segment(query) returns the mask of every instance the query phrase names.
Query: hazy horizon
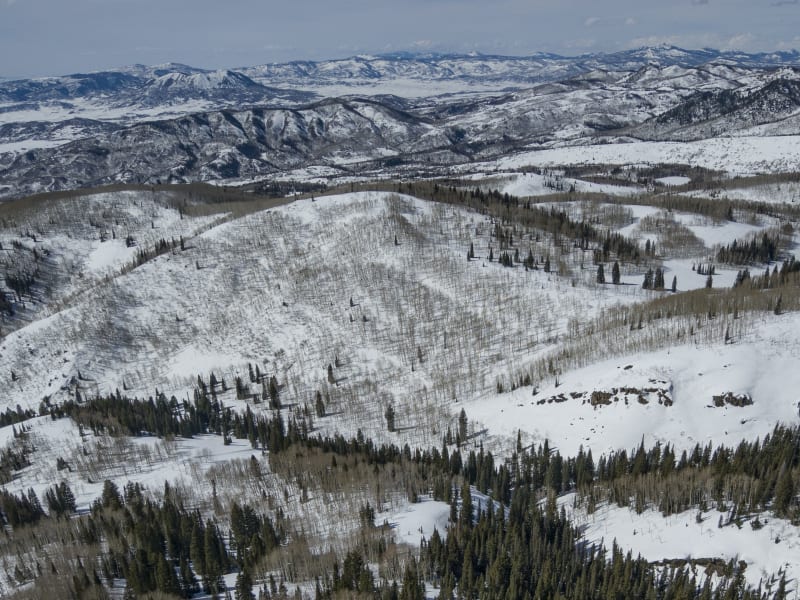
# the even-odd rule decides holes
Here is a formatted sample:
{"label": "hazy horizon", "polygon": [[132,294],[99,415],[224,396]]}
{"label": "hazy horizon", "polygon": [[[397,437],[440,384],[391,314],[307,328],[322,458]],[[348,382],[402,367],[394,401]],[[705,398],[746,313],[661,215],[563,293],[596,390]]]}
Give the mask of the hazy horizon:
{"label": "hazy horizon", "polygon": [[789,51],[800,47],[800,36],[796,32],[800,0],[777,0],[758,2],[739,0],[688,0],[666,4],[653,2],[572,0],[556,3],[526,0],[499,0],[489,3],[472,0],[411,0],[401,6],[381,0],[346,0],[335,3],[303,0],[284,6],[270,6],[255,0],[233,0],[224,4],[209,0],[73,0],[67,3],[50,0],[0,0],[0,78],[25,78],[112,69],[131,64],[153,65],[174,62],[210,69],[239,67],[296,60],[322,60],[400,52],[479,53],[518,56],[545,52],[568,56],[667,44],[689,49],[711,48],[749,52]]}

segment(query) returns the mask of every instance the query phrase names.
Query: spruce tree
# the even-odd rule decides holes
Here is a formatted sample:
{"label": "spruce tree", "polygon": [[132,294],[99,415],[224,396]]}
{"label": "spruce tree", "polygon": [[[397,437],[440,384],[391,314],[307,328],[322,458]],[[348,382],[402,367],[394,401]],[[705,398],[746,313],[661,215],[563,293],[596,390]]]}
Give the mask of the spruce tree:
{"label": "spruce tree", "polygon": [[654,287],[655,289],[660,290],[664,289],[665,285],[663,272],[661,268],[657,268],[655,272]]}
{"label": "spruce tree", "polygon": [[323,401],[321,393],[318,390],[316,393],[315,408],[316,414],[318,418],[324,417],[326,413],[326,409],[324,401]]}
{"label": "spruce tree", "polygon": [[252,587],[253,585],[251,576],[247,570],[241,570],[237,576],[235,584],[235,596],[236,600],[255,600],[255,597],[252,592]]}
{"label": "spruce tree", "polygon": [[458,421],[459,429],[459,436],[462,443],[467,440],[467,431],[468,421],[467,416],[463,407],[460,413]]}
{"label": "spruce tree", "polygon": [[779,515],[786,515],[789,507],[794,497],[794,483],[790,467],[784,465],[777,481],[775,489],[774,506],[775,512]]}
{"label": "spruce tree", "polygon": [[644,277],[642,288],[645,289],[652,289],[654,281],[654,274],[652,269],[648,269]]}
{"label": "spruce tree", "polygon": [[271,375],[269,382],[269,389],[270,407],[273,409],[280,409],[281,405],[279,395],[279,388],[277,379],[275,375]]}
{"label": "spruce tree", "polygon": [[388,405],[385,411],[385,417],[387,425],[387,429],[390,433],[395,431],[395,411],[392,405]]}

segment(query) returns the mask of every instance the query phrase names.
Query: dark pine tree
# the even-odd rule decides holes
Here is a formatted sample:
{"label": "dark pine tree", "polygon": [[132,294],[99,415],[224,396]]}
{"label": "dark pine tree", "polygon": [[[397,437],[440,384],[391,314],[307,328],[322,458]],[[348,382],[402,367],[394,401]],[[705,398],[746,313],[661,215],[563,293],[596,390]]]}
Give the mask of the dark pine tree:
{"label": "dark pine tree", "polygon": [[387,429],[390,433],[395,431],[395,411],[392,405],[388,405],[385,411],[385,417],[387,425]]}

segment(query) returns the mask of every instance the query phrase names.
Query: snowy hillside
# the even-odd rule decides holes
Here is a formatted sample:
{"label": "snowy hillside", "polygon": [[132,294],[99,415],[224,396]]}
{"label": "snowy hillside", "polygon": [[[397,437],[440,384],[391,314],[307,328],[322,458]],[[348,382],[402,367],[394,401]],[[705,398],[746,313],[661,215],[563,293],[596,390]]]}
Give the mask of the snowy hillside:
{"label": "snowy hillside", "polygon": [[[762,328],[746,319],[737,326],[736,344],[720,346],[706,368],[699,368],[709,350],[671,348],[648,357],[624,357],[561,377],[558,390],[547,380],[534,397],[529,386],[495,399],[489,392],[512,372],[571,338],[575,320],[585,323],[609,308],[653,297],[640,287],[641,268],[625,266],[621,286],[597,287],[583,252],[561,250],[547,237],[519,230],[513,248],[560,265],[561,274],[505,268],[486,259],[491,245],[500,256],[490,221],[476,213],[389,194],[359,194],[307,200],[214,226],[213,219],[184,218],[153,203],[146,193],[122,193],[86,197],[95,210],[116,210],[117,234],[91,228],[77,236],[76,226],[93,220],[82,211],[69,236],[43,224],[53,220],[45,213],[27,226],[38,232],[23,242],[28,252],[46,254],[54,263],[72,266],[48,284],[60,290],[27,310],[53,316],[22,328],[3,339],[0,372],[15,375],[6,405],[36,408],[44,398],[60,403],[74,392],[73,378],[79,373],[93,394],[125,389],[131,395],[147,395],[154,385],[169,395],[186,396],[197,376],[213,372],[230,382],[251,363],[276,376],[290,397],[303,404],[319,389],[341,408],[341,417],[319,422],[324,431],[361,429],[382,440],[382,411],[388,405],[395,405],[404,436],[420,445],[435,444],[451,404],[465,402],[470,415],[487,424],[489,436],[513,434],[517,428],[575,451],[578,445],[604,444],[600,450],[628,447],[642,437],[688,443],[761,435],[775,423],[795,417],[798,399],[769,386],[793,359],[791,338],[780,339],[795,326],[791,315]],[[629,406],[626,397],[607,409],[586,404],[592,392],[626,388],[658,387],[675,403],[668,407],[657,401]],[[715,411],[714,428],[702,434],[693,431],[692,416],[716,394],[750,394],[754,407]],[[752,229],[685,220],[702,241],[694,258],[699,265],[711,246],[745,236]],[[702,288],[707,278],[689,270],[690,256],[663,261],[667,282],[675,273],[679,290]],[[182,237],[183,243],[129,271],[120,269],[142,248]],[[623,427],[621,439],[607,434],[596,440],[590,434],[613,424]],[[736,270],[718,269],[716,285],[732,285]],[[538,400],[575,393],[568,403],[542,406]],[[625,231],[630,235],[648,210],[637,210]],[[785,347],[784,360],[771,360],[769,347]],[[2,244],[13,247],[17,238],[9,231]],[[338,360],[332,383],[325,368]],[[472,243],[478,260],[464,259]],[[126,248],[123,237],[134,237],[137,245]],[[644,415],[620,420],[618,412]],[[499,402],[511,419],[496,412]]]}
{"label": "snowy hillside", "polygon": [[[9,216],[0,243],[17,258],[4,262],[6,277],[27,260],[35,273],[31,290],[20,286],[13,313],[4,314],[0,367],[5,390],[0,413],[13,424],[0,428],[3,449],[27,457],[2,488],[9,493],[48,496],[55,481],[67,482],[80,511],[107,494],[107,479],[121,489],[135,481],[157,496],[169,488],[194,506],[224,511],[253,494],[268,498],[268,514],[280,515],[290,539],[343,552],[364,532],[364,506],[378,507],[368,524],[405,547],[417,548],[447,524],[452,509],[440,500],[409,505],[409,498],[440,493],[409,472],[400,480],[381,476],[383,494],[356,477],[376,477],[371,467],[350,463],[350,484],[329,488],[330,459],[308,456],[303,478],[290,458],[223,435],[119,437],[65,418],[33,417],[73,402],[99,397],[147,398],[155,393],[178,406],[198,394],[198,382],[211,381],[215,400],[236,414],[302,420],[318,435],[356,437],[418,449],[437,448],[450,436],[459,435],[462,452],[491,450],[499,460],[511,456],[516,442],[532,449],[546,442],[563,457],[591,449],[595,456],[642,445],[669,444],[676,452],[702,445],[761,439],[777,425],[798,423],[796,312],[746,311],[736,317],[683,316],[619,325],[620,316],[705,286],[706,276],[693,271],[722,244],[773,229],[776,217],[762,216],[743,223],[635,204],[637,196],[617,195],[628,204],[550,201],[546,206],[577,222],[590,222],[662,251],[622,263],[619,285],[598,283],[593,249],[521,223],[502,226],[488,213],[391,192],[361,192],[304,199],[261,211],[226,212],[227,204],[205,205],[189,191],[130,190],[4,206]],[[610,509],[590,514],[570,513],[589,541],[605,540],[624,512]],[[540,194],[544,181],[571,182],[552,171],[546,175],[514,174],[482,183],[528,195]],[[742,551],[708,547],[713,559],[738,553],[750,566],[749,583],[782,565],[745,552],[745,536],[728,540]],[[657,560],[700,555],[677,539],[663,553],[621,530],[618,542]],[[678,292],[642,290],[642,273],[655,266],[679,280]],[[794,548],[794,531],[766,511],[760,540],[778,535]],[[641,527],[671,532],[686,515],[663,521],[646,512]],[[715,286],[732,285],[737,269],[719,264]],[[669,242],[677,234],[693,236],[692,255]],[[588,195],[616,190],[574,179]],[[3,590],[15,590],[20,572],[0,577]],[[283,554],[262,573],[286,568],[292,554]],[[301,588],[314,578],[302,570],[289,578]],[[37,556],[26,549],[12,564],[27,565]],[[675,176],[664,180],[685,186],[687,178]],[[211,209],[209,216],[190,216],[200,209]],[[787,289],[786,307],[795,307]]]}
{"label": "snowy hillside", "polygon": [[795,258],[800,240],[800,58],[797,53],[749,54],[659,46],[602,55],[518,57],[396,54],[210,71],[174,63],[34,80],[0,82],[0,523],[0,595],[23,598],[357,598],[427,600],[461,598],[680,598],[774,600],[800,597],[800,263]]}

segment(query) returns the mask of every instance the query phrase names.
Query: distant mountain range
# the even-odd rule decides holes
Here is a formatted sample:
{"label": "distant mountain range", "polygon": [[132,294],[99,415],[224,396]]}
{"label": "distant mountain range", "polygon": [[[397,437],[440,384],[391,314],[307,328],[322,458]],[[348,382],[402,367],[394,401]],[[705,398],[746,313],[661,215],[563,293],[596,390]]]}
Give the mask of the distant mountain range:
{"label": "distant mountain range", "polygon": [[572,57],[543,53],[522,57],[475,54],[423,54],[399,53],[374,56],[359,56],[346,59],[317,62],[299,61],[238,69],[256,81],[269,81],[273,84],[313,84],[350,82],[354,85],[369,81],[404,78],[475,83],[530,84],[560,80],[595,71],[635,71],[646,65],[694,67],[714,62],[758,68],[800,64],[800,55],[797,51],[751,54],[711,50],[687,50],[672,46],[659,46],[612,53],[588,54]]}
{"label": "distant mountain range", "polygon": [[100,100],[111,100],[110,105],[119,105],[123,102],[133,105],[154,106],[163,103],[190,100],[216,100],[221,102],[230,101],[232,97],[253,102],[262,102],[268,99],[286,101],[303,101],[309,99],[309,94],[297,93],[276,88],[271,88],[255,82],[242,73],[230,70],[206,71],[180,65],[171,65],[163,67],[147,68],[138,66],[117,71],[70,75],[61,77],[7,81],[0,84],[0,103],[35,103],[53,101]]}
{"label": "distant mountain range", "polygon": [[800,54],[793,52],[750,54],[660,46],[615,53],[565,57],[543,53],[527,57],[392,54],[316,62],[309,61],[212,71],[172,63],[153,67],[136,65],[115,71],[0,82],[0,194],[7,196],[117,182],[239,181],[317,166],[331,177],[385,169],[410,172],[499,157],[518,150],[635,139],[688,141],[724,135],[800,134]]}

